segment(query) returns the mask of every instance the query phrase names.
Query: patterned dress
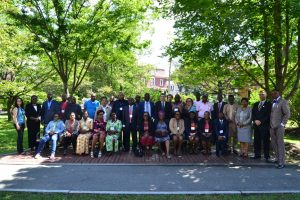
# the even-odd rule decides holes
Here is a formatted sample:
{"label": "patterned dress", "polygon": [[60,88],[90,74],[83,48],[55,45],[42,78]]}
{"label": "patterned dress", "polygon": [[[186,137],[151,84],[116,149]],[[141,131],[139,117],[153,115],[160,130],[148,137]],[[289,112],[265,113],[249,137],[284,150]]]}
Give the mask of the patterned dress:
{"label": "patterned dress", "polygon": [[[106,150],[109,151],[113,151],[113,148],[116,153],[118,150],[118,145],[119,145],[118,141],[119,135],[121,132],[122,128],[122,124],[120,120],[114,120],[116,121],[109,120],[107,123],[106,128],[108,135],[107,133],[106,140]],[[117,131],[117,133],[115,134],[110,134],[109,135],[110,131]],[[114,143],[114,147],[113,145]]]}
{"label": "patterned dress", "polygon": [[[89,152],[89,140],[92,134],[90,133],[92,132],[88,132],[84,133],[80,133],[77,138],[77,142],[76,151],[77,154],[84,154],[82,153],[88,154]],[[83,119],[79,121],[79,130],[81,130],[85,131],[93,129],[93,120],[89,118],[86,119],[88,120],[85,120]]]}

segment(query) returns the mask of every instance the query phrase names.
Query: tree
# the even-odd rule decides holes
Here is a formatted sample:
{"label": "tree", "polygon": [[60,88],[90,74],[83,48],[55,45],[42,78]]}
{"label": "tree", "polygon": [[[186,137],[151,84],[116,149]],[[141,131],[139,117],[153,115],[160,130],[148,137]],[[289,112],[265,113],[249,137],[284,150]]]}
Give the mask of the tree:
{"label": "tree", "polygon": [[[242,77],[250,78],[250,84],[258,86],[264,89],[269,93],[273,88],[277,88],[288,99],[292,97],[299,87],[300,73],[300,2],[296,0],[244,0],[240,1],[234,0],[218,0],[214,1],[210,0],[177,0],[172,3],[165,3],[163,4],[167,14],[175,19],[176,37],[167,50],[168,54],[172,57],[180,57],[183,68],[187,67],[194,67],[194,70],[211,71],[207,67],[212,65],[218,67],[220,72],[225,69],[230,70],[233,80]],[[221,79],[229,75],[227,73],[218,75]],[[191,72],[190,76],[194,76]]]}
{"label": "tree", "polygon": [[21,25],[25,27],[33,34],[35,39],[50,61],[52,69],[58,74],[63,84],[64,92],[72,95],[82,83],[91,68],[98,67],[96,60],[103,60],[99,56],[109,48],[134,51],[134,49],[142,47],[138,42],[138,36],[145,26],[142,22],[147,18],[147,12],[152,2],[151,0],[101,0],[97,1],[79,0],[55,0],[51,1],[47,0],[17,0],[10,4],[7,4],[7,14]]}

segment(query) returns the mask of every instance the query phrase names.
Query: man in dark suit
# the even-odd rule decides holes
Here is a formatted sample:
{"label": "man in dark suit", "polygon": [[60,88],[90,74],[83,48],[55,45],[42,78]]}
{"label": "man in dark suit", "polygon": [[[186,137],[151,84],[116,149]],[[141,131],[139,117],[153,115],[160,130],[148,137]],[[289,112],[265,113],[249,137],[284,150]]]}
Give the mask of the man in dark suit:
{"label": "man in dark suit", "polygon": [[120,92],[118,98],[119,99],[115,101],[112,108],[112,112],[117,114],[116,115],[118,120],[122,120],[123,114],[123,110],[125,106],[128,106],[128,101],[124,99],[125,97],[125,96],[123,92]]}
{"label": "man in dark suit", "polygon": [[218,102],[214,103],[213,108],[212,115],[212,119],[214,120],[219,118],[218,116],[221,111],[223,114],[223,110],[226,103],[227,105],[227,103],[223,101],[223,98],[221,94],[218,94]]}
{"label": "man in dark suit", "polygon": [[137,116],[138,114],[136,106],[134,103],[134,102],[133,98],[128,98],[128,105],[124,107],[122,123],[125,130],[123,133],[123,143],[125,152],[129,151],[130,149],[130,133],[131,133],[133,145],[132,143],[132,149],[135,153],[137,149]]}
{"label": "man in dark suit", "polygon": [[37,146],[36,140],[38,135],[40,134],[40,130],[41,114],[41,105],[37,103],[38,98],[36,97],[38,96],[35,95],[31,96],[31,102],[27,104],[25,108],[25,112],[27,119],[28,137],[28,144],[31,151],[34,151]]}
{"label": "man in dark suit", "polygon": [[60,114],[60,107],[59,103],[55,100],[53,100],[53,96],[52,92],[48,92],[47,96],[47,100],[42,104],[41,115],[41,121],[44,126],[44,131],[50,121],[52,121],[54,117],[54,114]]}
{"label": "man in dark suit", "polygon": [[74,112],[76,116],[75,115],[76,120],[80,121],[82,119],[83,113],[80,105],[76,103],[76,98],[72,96],[71,98],[70,96],[70,102],[69,102],[67,107],[65,111],[65,115],[67,120],[71,119],[70,118],[71,113]]}
{"label": "man in dark suit", "polygon": [[255,103],[253,106],[252,113],[252,119],[254,123],[254,153],[255,155],[250,158],[256,159],[260,159],[261,157],[261,143],[263,143],[264,154],[264,158],[268,161],[270,157],[269,153],[270,141],[270,134],[269,130],[270,126],[270,117],[272,106],[270,102],[266,100],[266,92],[264,91],[260,91],[259,95],[260,101]]}
{"label": "man in dark suit", "polygon": [[157,101],[155,104],[155,119],[158,120],[158,114],[160,111],[164,111],[165,113],[165,117],[168,121],[169,120],[172,118],[172,107],[171,103],[166,101],[166,97],[165,94],[162,93],[160,96],[160,101]]}
{"label": "man in dark suit", "polygon": [[144,113],[144,112],[148,112],[149,113],[149,117],[153,119],[154,119],[155,113],[155,107],[154,103],[150,101],[150,94],[148,93],[147,92],[144,96],[144,101],[142,101],[139,105],[139,119],[142,119],[142,117]]}
{"label": "man in dark suit", "polygon": [[222,155],[225,155],[227,152],[227,143],[229,128],[228,122],[225,118],[223,113],[221,111],[218,115],[218,119],[215,119],[214,122],[214,134],[216,142],[216,154],[219,158],[221,152]]}

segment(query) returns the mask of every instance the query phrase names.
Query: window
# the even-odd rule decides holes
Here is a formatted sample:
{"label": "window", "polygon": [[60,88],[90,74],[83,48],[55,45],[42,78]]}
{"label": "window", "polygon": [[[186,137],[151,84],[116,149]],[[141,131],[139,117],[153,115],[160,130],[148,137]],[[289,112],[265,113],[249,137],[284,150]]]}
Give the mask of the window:
{"label": "window", "polygon": [[150,86],[153,87],[155,82],[155,78],[151,78],[150,82]]}
{"label": "window", "polygon": [[160,79],[160,86],[164,86],[164,80],[162,79]]}

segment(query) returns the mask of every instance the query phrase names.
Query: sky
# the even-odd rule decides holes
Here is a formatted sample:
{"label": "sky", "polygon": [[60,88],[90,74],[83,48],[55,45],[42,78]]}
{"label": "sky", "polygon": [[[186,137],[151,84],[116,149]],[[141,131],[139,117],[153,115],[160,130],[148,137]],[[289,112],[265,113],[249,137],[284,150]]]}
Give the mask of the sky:
{"label": "sky", "polygon": [[150,46],[143,54],[138,56],[138,62],[141,64],[151,64],[159,68],[164,68],[167,72],[169,68],[169,58],[167,57],[163,57],[162,55],[164,52],[164,47],[168,46],[170,43],[174,34],[173,26],[175,21],[171,20],[163,19],[159,19],[155,21],[154,21],[152,25],[152,29],[153,29],[152,33],[149,31],[142,34],[141,38],[144,40],[148,40],[152,41]]}

